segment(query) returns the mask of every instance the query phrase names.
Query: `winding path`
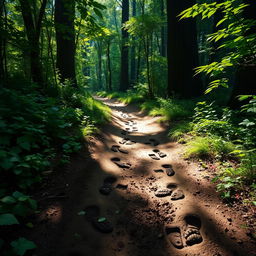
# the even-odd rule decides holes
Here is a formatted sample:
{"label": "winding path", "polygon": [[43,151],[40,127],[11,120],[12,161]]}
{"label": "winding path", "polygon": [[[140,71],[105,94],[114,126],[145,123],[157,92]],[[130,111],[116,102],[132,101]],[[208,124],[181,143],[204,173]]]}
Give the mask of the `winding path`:
{"label": "winding path", "polygon": [[112,122],[104,127],[100,136],[90,140],[90,154],[93,160],[79,161],[69,167],[73,172],[68,180],[68,199],[52,203],[52,209],[56,208],[56,215],[47,215],[47,224],[41,232],[45,233],[45,241],[41,243],[37,255],[94,256],[222,256],[250,256],[255,255],[255,247],[250,240],[242,226],[239,216],[228,207],[222,203],[210,181],[210,175],[195,163],[183,160],[181,156],[184,146],[169,141],[167,135],[167,129],[158,122],[158,118],[148,117],[133,106],[126,106],[114,100],[98,98],[112,108]]}

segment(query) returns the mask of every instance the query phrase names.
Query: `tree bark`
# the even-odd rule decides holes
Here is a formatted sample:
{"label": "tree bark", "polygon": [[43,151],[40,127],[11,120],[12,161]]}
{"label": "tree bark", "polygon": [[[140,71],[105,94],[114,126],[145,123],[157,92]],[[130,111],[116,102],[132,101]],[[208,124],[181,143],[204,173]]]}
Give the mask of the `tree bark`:
{"label": "tree bark", "polygon": [[[136,80],[136,52],[135,41],[135,37],[132,37],[132,42],[133,44],[131,48],[131,53],[130,70],[130,77],[131,85],[133,86],[135,84]],[[132,15],[133,17],[136,16],[136,11],[137,5],[136,0],[133,0],[132,3]]]}
{"label": "tree bark", "polygon": [[55,0],[55,25],[56,35],[57,53],[57,57],[56,66],[59,72],[60,76],[60,81],[63,82],[66,80],[70,80],[73,86],[75,87],[77,86],[75,66],[75,31],[74,27],[75,9],[75,0]]}
{"label": "tree bark", "polygon": [[0,87],[4,87],[5,81],[5,72],[4,55],[4,46],[5,48],[4,41],[4,35],[3,31],[4,29],[4,4],[5,4],[4,0],[1,0],[0,3]]}
{"label": "tree bark", "polygon": [[[129,51],[128,42],[129,36],[128,31],[123,28],[122,29],[122,39],[121,58],[121,63],[120,82],[120,91],[127,91],[129,87]],[[123,0],[122,3],[122,27],[129,19],[129,0]]]}
{"label": "tree bark", "polygon": [[102,80],[102,44],[101,42],[97,42],[97,47],[98,63],[98,89],[101,90],[103,89]]}
{"label": "tree bark", "polygon": [[[161,28],[161,51],[160,53],[162,57],[166,57],[167,49],[166,49],[167,47],[166,40],[167,42],[166,37],[166,28],[164,24]],[[161,17],[164,17],[165,15],[165,9],[164,0],[162,0],[160,1],[161,9]]]}
{"label": "tree bark", "polygon": [[198,49],[197,40],[196,21],[193,19],[179,20],[179,17],[177,17],[183,10],[192,6],[197,1],[178,0],[167,0],[168,31],[168,41],[167,45],[168,47],[167,51],[168,61],[168,96],[176,95],[182,98],[190,98],[201,95],[203,91],[203,88],[201,80],[199,76],[194,76],[194,68],[198,66]]}
{"label": "tree bark", "polygon": [[30,51],[30,67],[32,80],[36,83],[43,85],[44,81],[43,80],[43,76],[42,67],[40,59],[40,49],[39,42],[42,25],[42,21],[45,11],[47,0],[43,0],[40,9],[38,17],[33,19],[32,9],[28,0],[20,0],[20,2],[22,14],[23,19],[26,30]]}
{"label": "tree bark", "polygon": [[107,58],[107,65],[108,81],[108,90],[111,91],[112,91],[112,74],[111,65],[110,50],[110,41],[108,41],[107,44],[107,54],[106,52]]}

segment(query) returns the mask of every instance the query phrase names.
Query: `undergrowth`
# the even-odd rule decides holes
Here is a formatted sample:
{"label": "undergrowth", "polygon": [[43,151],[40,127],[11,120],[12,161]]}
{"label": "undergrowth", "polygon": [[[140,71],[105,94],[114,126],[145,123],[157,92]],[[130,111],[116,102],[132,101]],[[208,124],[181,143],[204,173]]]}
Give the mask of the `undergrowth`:
{"label": "undergrowth", "polygon": [[[109,119],[110,115],[110,108],[95,100],[87,93],[82,90],[70,88],[65,85],[61,85],[59,89],[59,98],[42,95],[35,85],[23,86],[19,87],[23,89],[0,89],[0,96],[0,175],[1,179],[0,190],[0,231],[2,226],[17,225],[24,222],[27,216],[31,214],[37,209],[37,205],[36,201],[32,199],[30,195],[35,187],[42,181],[43,173],[48,169],[69,162],[71,155],[81,149],[82,136],[87,136],[96,130],[96,126]],[[20,243],[25,246],[24,250],[35,247],[34,243],[23,238],[18,238],[14,241],[8,242],[1,231],[0,249],[10,253],[10,255],[16,255],[19,248]]]}

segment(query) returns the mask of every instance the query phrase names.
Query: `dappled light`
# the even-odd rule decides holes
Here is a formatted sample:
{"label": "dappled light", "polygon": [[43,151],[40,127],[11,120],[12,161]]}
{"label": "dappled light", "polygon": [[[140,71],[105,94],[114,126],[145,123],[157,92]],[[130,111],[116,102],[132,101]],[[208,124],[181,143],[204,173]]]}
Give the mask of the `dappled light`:
{"label": "dappled light", "polygon": [[0,256],[237,256],[256,256],[256,80],[256,0],[100,0],[1,0],[0,5]]}

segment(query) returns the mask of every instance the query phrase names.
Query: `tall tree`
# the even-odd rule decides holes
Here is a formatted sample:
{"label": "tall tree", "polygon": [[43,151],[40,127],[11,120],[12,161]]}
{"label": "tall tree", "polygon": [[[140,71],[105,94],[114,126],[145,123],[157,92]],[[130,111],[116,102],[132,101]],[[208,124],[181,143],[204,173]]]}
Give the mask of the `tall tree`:
{"label": "tall tree", "polygon": [[[162,25],[161,30],[161,56],[166,57],[167,48],[166,39],[166,26],[164,25]],[[161,17],[164,18],[165,16],[165,4],[164,0],[162,0],[160,1]]]}
{"label": "tall tree", "polygon": [[183,21],[179,21],[178,15],[184,10],[192,6],[191,5],[196,3],[196,0],[191,1],[185,0],[167,0],[168,31],[167,55],[168,59],[168,92],[169,96],[174,94],[179,96],[183,98],[188,98],[198,96],[202,93],[202,84],[201,80],[199,76],[194,77],[194,68],[198,66],[198,48],[197,41],[196,24],[195,20],[189,19]]}
{"label": "tall tree", "polygon": [[129,0],[122,0],[122,38],[121,57],[121,63],[120,82],[120,91],[124,91],[128,90],[129,86],[129,53],[128,40],[129,36],[128,31],[124,29],[123,25],[129,20]]}
{"label": "tall tree", "polygon": [[56,66],[59,72],[61,82],[63,82],[67,79],[71,81],[73,86],[77,85],[76,79],[75,64],[75,31],[74,27],[75,11],[75,0],[55,0],[55,27],[56,33],[57,55],[57,59]]}
{"label": "tall tree", "polygon": [[6,1],[2,0],[0,2],[0,86],[3,86],[5,79],[5,62],[4,64],[5,57],[4,59],[5,51],[5,46],[6,48],[4,41],[5,43],[4,32],[4,6],[5,2]]}
{"label": "tall tree", "polygon": [[[47,0],[43,0],[39,9],[39,14],[37,15],[33,10],[32,12],[31,2],[28,0],[19,0],[20,4],[24,23],[26,29],[26,33],[28,41],[30,54],[30,64],[31,76],[33,81],[39,84],[43,84],[43,79],[42,68],[40,58],[40,44],[39,46],[40,35],[42,28],[42,22],[45,11]],[[32,3],[35,4],[35,1]]]}
{"label": "tall tree", "polygon": [[[136,52],[135,41],[135,37],[133,37],[131,38],[132,42],[130,57],[130,74],[131,84],[134,84],[136,80]],[[136,0],[132,0],[132,15],[133,17],[136,16],[136,12],[137,6]]]}

